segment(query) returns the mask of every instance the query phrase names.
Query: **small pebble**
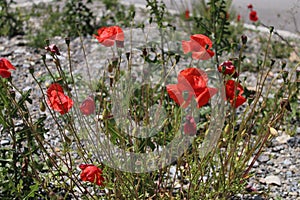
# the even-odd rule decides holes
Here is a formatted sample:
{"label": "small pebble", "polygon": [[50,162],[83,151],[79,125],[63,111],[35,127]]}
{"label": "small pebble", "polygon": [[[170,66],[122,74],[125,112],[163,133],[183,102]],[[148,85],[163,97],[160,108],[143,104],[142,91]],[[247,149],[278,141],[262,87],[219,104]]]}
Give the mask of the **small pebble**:
{"label": "small pebble", "polygon": [[268,184],[273,184],[279,186],[281,186],[281,181],[279,177],[278,176],[270,175],[271,176],[266,176],[268,177],[264,178],[265,183]]}

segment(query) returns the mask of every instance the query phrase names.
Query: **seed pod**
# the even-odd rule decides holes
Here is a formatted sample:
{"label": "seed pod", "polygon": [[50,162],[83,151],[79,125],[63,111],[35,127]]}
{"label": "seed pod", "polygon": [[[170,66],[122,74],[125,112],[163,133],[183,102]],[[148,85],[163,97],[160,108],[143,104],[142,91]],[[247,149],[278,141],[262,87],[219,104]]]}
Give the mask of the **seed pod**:
{"label": "seed pod", "polygon": [[45,112],[46,108],[46,107],[43,101],[41,99],[40,101],[40,106],[39,104],[40,110],[40,111]]}
{"label": "seed pod", "polygon": [[276,129],[272,127],[269,127],[270,134],[275,137],[279,136],[278,135],[278,133]]}

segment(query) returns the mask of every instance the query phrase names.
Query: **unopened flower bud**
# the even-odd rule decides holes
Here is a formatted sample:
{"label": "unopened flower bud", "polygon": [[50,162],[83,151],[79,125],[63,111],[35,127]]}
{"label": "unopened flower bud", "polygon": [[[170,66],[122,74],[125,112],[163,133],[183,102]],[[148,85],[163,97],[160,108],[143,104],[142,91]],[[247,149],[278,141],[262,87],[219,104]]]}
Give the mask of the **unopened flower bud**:
{"label": "unopened flower bud", "polygon": [[114,58],[113,57],[112,62],[113,67],[117,67],[118,63],[118,58]]}
{"label": "unopened flower bud", "polygon": [[130,52],[126,52],[126,57],[129,62],[130,56]]}
{"label": "unopened flower bud", "polygon": [[287,63],[285,62],[287,61],[282,61],[282,65],[281,66],[282,70],[285,68]]}
{"label": "unopened flower bud", "polygon": [[274,29],[274,26],[270,26],[270,33],[273,33]]}
{"label": "unopened flower bud", "polygon": [[46,55],[44,53],[42,56],[42,59],[45,63],[46,57]]}
{"label": "unopened flower bud", "polygon": [[281,108],[285,109],[291,112],[292,112],[292,110],[288,99],[283,99],[281,102]]}
{"label": "unopened flower bud", "polygon": [[112,64],[109,64],[108,67],[108,72],[111,73],[112,73],[113,69],[114,68]]}
{"label": "unopened flower bud", "polygon": [[16,94],[14,90],[10,90],[9,92],[11,97],[14,99],[15,99]]}
{"label": "unopened flower bud", "polygon": [[275,63],[275,60],[273,59],[271,59],[271,65],[272,67]]}
{"label": "unopened flower bud", "polygon": [[142,52],[144,57],[146,57],[148,54],[146,47],[145,49],[144,47]]}
{"label": "unopened flower bud", "polygon": [[243,44],[245,45],[247,42],[247,36],[246,35],[242,35],[241,38]]}
{"label": "unopened flower bud", "polygon": [[32,66],[30,66],[29,69],[30,74],[33,74],[34,72],[34,67]]}
{"label": "unopened flower bud", "polygon": [[110,87],[112,87],[114,82],[114,76],[115,75],[111,74],[109,76],[110,83]]}
{"label": "unopened flower bud", "polygon": [[50,44],[50,40],[48,39],[45,40],[46,46],[49,46]]}
{"label": "unopened flower bud", "polygon": [[286,71],[283,71],[282,76],[285,83],[287,81],[288,73],[290,72]]}
{"label": "unopened flower bud", "polygon": [[69,46],[70,44],[70,39],[71,38],[67,37],[65,39],[66,44]]}
{"label": "unopened flower bud", "polygon": [[178,54],[175,55],[175,59],[176,65],[179,61],[181,56]]}

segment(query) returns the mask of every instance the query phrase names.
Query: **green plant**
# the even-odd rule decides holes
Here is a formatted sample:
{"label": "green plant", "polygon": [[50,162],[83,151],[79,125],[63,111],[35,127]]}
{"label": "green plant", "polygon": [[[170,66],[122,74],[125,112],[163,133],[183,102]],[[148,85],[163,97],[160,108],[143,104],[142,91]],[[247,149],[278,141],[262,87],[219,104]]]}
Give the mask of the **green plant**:
{"label": "green plant", "polygon": [[[193,12],[192,10],[193,16],[192,23],[190,23],[191,29],[191,34],[197,33],[201,33],[213,37],[214,41],[215,41],[214,46],[217,56],[214,58],[218,59],[219,56],[221,56],[223,51],[230,51],[232,46],[230,42],[229,43],[229,38],[232,36],[230,30],[229,15],[229,9],[232,1],[218,0],[211,0],[207,2],[202,0],[193,5]],[[218,60],[215,61],[219,64]]]}
{"label": "green plant", "polygon": [[[81,65],[80,71],[87,74],[89,79],[85,81],[75,73],[71,52],[70,38],[65,38],[67,62],[61,62],[59,49],[47,39],[46,49],[51,59],[46,59],[46,55],[42,55],[42,63],[47,74],[39,80],[33,66],[28,70],[41,92],[41,97],[31,102],[29,96],[31,91],[21,92],[14,86],[12,78],[1,78],[0,100],[2,131],[8,133],[13,142],[7,149],[3,149],[4,154],[0,169],[0,178],[7,179],[9,184],[2,184],[3,197],[36,198],[39,194],[41,198],[60,199],[229,199],[236,194],[245,193],[247,182],[252,175],[252,167],[270,140],[276,137],[277,131],[282,128],[282,120],[286,119],[287,111],[297,116],[299,77],[298,65],[286,67],[273,60],[271,50],[273,31],[272,27],[253,62],[257,70],[255,89],[247,90],[247,77],[242,78],[245,71],[249,71],[245,66],[249,51],[244,50],[251,45],[246,35],[242,35],[239,40],[230,38],[226,2],[221,0],[202,1],[204,10],[202,18],[195,15],[192,32],[177,33],[176,22],[165,11],[165,3],[154,0],[147,0],[149,22],[153,28],[143,27],[137,31],[139,37],[146,38],[137,44],[132,39],[137,35],[131,28],[125,32],[118,26],[104,27],[98,32],[97,39],[101,45],[99,54],[104,56],[104,60],[98,60],[102,67],[97,73],[91,73],[88,63],[84,69]],[[36,120],[25,102],[38,106],[40,102],[41,110],[46,113]],[[55,145],[42,136],[49,131],[45,127],[46,122],[59,142]],[[229,61],[226,53],[230,54],[234,45],[240,46],[237,56],[231,56]],[[107,8],[112,9],[119,1],[105,1]],[[63,17],[57,8],[49,22],[55,22],[54,16]],[[19,178],[24,166],[28,166],[23,180]],[[274,68],[279,69],[275,77],[268,78]],[[130,16],[133,20],[134,12],[122,13],[121,17]],[[80,37],[81,45],[85,57],[84,38]],[[57,30],[65,32],[57,21]],[[219,64],[220,59],[227,60],[226,65]],[[16,127],[16,120],[22,121],[21,126]],[[7,69],[3,69],[0,74],[7,75]],[[50,86],[43,87],[46,79]],[[8,186],[12,188],[12,194],[8,191]],[[67,18],[74,23],[77,19]],[[23,189],[27,194],[20,193]],[[16,98],[16,91],[20,97]],[[15,152],[20,153],[20,158]],[[71,12],[75,16],[79,14]]]}
{"label": "green plant", "polygon": [[135,9],[134,5],[127,6],[122,4],[119,0],[102,0],[103,4],[104,4],[105,8],[103,11],[104,13],[99,23],[100,26],[106,26],[110,25],[117,24],[124,27],[128,27],[133,26],[135,15]]}
{"label": "green plant", "polygon": [[[1,78],[0,80],[1,84],[0,94],[1,104],[0,102],[1,111],[0,115],[1,135],[7,135],[12,140],[10,145],[1,147],[0,174],[1,183],[0,186],[0,197],[4,199],[13,198],[17,198],[34,197],[37,190],[38,190],[39,186],[36,182],[37,176],[43,169],[44,165],[39,162],[39,156],[41,156],[38,143],[43,141],[44,135],[47,131],[44,126],[45,116],[41,116],[34,120],[30,114],[31,110],[27,107],[27,103],[32,104],[32,101],[30,97],[31,90],[24,92],[18,91],[11,82]],[[18,92],[20,97],[15,97]]]}
{"label": "green plant", "polygon": [[92,4],[92,0],[82,1],[84,0],[69,0],[65,6],[64,7],[61,20],[63,25],[67,25],[65,29],[67,36],[71,37],[78,36],[78,32],[82,35],[92,34],[95,28],[95,17],[92,11],[88,6],[88,5]]}
{"label": "green plant", "polygon": [[24,25],[24,20],[25,22],[24,16],[22,16],[21,12],[18,8],[14,10],[11,7],[12,4],[15,3],[13,0],[1,0],[0,3],[0,35],[3,36],[7,36],[11,37],[17,35],[24,34],[24,29],[23,31]]}
{"label": "green plant", "polygon": [[67,37],[76,37],[80,35],[84,36],[89,35],[93,33],[95,28],[95,18],[94,14],[88,5],[93,4],[91,0],[87,1],[79,0],[70,0],[63,6],[63,10],[60,5],[52,5],[36,6],[28,13],[34,13],[34,15],[42,19],[41,25],[37,28],[34,23],[31,26],[28,34],[27,35],[30,41],[30,45],[33,46],[42,48],[45,44],[45,40],[56,36],[63,35]]}

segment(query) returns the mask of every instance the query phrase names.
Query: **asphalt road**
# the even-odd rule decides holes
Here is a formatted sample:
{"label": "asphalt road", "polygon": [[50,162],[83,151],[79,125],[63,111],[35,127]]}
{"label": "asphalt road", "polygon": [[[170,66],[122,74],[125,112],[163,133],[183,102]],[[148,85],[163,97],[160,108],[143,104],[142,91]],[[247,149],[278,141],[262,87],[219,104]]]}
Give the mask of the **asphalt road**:
{"label": "asphalt road", "polygon": [[[233,0],[233,4],[232,7],[241,15],[243,20],[247,23],[251,23],[248,16],[249,12],[246,6],[250,3],[253,5],[258,14],[259,19],[266,25],[272,25],[277,29],[286,30],[295,33],[299,33],[300,29],[300,0]],[[197,2],[197,0],[164,0],[168,8],[174,10],[182,12],[187,8],[191,8],[194,2]],[[21,6],[41,2],[50,2],[55,0],[14,0]],[[136,4],[142,6],[146,4],[146,0],[119,0],[128,4]],[[93,0],[96,2],[101,0]]]}

